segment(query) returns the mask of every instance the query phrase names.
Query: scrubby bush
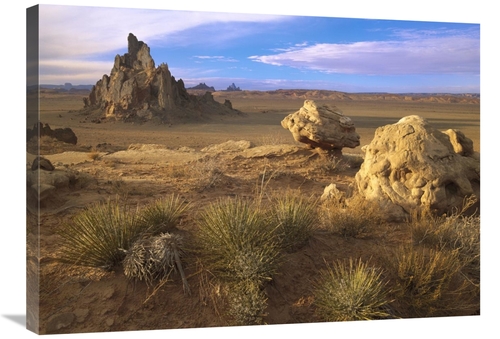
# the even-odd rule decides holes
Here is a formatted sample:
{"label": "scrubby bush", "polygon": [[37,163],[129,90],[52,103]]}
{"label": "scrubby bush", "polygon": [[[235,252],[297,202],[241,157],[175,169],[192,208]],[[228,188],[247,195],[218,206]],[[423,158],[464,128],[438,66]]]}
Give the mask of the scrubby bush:
{"label": "scrubby bush", "polygon": [[379,206],[375,203],[367,200],[358,193],[353,196],[344,200],[338,200],[332,199],[324,201],[321,207],[321,212],[322,226],[325,230],[344,237],[360,237],[368,234],[372,231],[374,226],[381,224],[384,220],[381,214]]}
{"label": "scrubby bush", "polygon": [[61,260],[68,263],[85,266],[100,267],[107,269],[111,268],[123,258],[124,254],[122,249],[128,249],[131,245],[139,236],[143,232],[148,230],[144,223],[139,222],[136,211],[130,208],[125,205],[121,205],[118,200],[109,200],[103,203],[101,202],[93,204],[75,216],[72,221],[62,227],[58,232],[63,239],[61,252]]}
{"label": "scrubby bush", "polygon": [[321,272],[315,288],[315,296],[314,303],[317,307],[316,311],[321,318],[326,321],[343,321],[364,320],[381,319],[391,317],[388,306],[390,301],[387,294],[386,284],[381,280],[381,272],[373,268],[368,267],[368,265],[360,260],[354,262],[351,258],[348,265],[343,262],[339,261]]}
{"label": "scrubby bush", "polygon": [[267,306],[267,297],[259,284],[251,280],[242,280],[226,285],[227,313],[233,324],[238,326],[263,324],[264,312]]}
{"label": "scrubby bush", "polygon": [[303,246],[308,240],[319,221],[317,206],[317,200],[310,198],[305,198],[298,193],[292,191],[288,191],[284,193],[277,193],[271,198],[269,211],[268,211],[270,223],[277,225],[277,233],[282,247],[287,251],[291,252]]}
{"label": "scrubby bush", "polygon": [[467,216],[463,213],[472,206],[476,201],[476,197],[470,197],[464,201],[463,208],[452,213],[448,216],[435,216],[427,209],[413,211],[409,220],[412,237],[414,243],[440,250],[457,250],[460,259],[464,264],[464,268],[471,278],[478,282],[480,274],[480,217],[474,214]]}
{"label": "scrubby bush", "polygon": [[440,250],[421,248],[410,246],[402,246],[390,255],[389,262],[390,269],[394,275],[394,289],[398,312],[401,317],[422,317],[451,315],[458,311],[467,311],[474,310],[475,306],[471,298],[470,284],[460,275],[463,265],[459,259],[459,254],[457,250]]}

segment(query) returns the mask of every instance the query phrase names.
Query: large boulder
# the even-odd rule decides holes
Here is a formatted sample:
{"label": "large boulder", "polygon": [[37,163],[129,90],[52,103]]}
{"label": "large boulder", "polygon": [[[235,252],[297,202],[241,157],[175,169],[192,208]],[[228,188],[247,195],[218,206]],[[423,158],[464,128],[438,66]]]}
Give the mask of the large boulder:
{"label": "large boulder", "polygon": [[128,37],[128,52],[121,56],[116,54],[110,75],[104,74],[100,80],[93,87],[89,96],[84,98],[84,110],[102,113],[100,117],[94,121],[99,122],[106,119],[129,121],[140,120],[150,120],[157,117],[163,122],[169,121],[173,118],[199,118],[206,114],[226,114],[235,112],[230,106],[224,105],[214,100],[210,92],[203,96],[196,96],[188,93],[182,79],[176,80],[165,63],[155,68],[155,63],[150,54],[150,49],[147,44],[139,40],[131,32]]}
{"label": "large boulder", "polygon": [[462,207],[464,197],[475,195],[479,200],[480,182],[480,167],[479,154],[473,151],[472,141],[459,131],[453,130],[442,132],[432,127],[424,118],[415,115],[402,118],[397,123],[380,127],[376,131],[373,139],[370,144],[362,148],[365,153],[363,164],[354,178],[360,193],[368,199],[374,199],[379,201],[381,205],[387,207],[393,212],[393,216],[403,216],[415,208],[427,206],[439,213],[450,212],[453,208]]}
{"label": "large boulder", "polygon": [[315,102],[311,100],[305,100],[304,105],[298,111],[287,116],[281,122],[282,127],[289,130],[296,141],[307,144],[310,148],[317,148],[331,153],[336,156],[342,156],[341,152],[343,147],[354,148],[360,145],[360,136],[356,133],[354,124],[350,118],[345,116],[340,109],[334,106],[328,105],[317,106]]}

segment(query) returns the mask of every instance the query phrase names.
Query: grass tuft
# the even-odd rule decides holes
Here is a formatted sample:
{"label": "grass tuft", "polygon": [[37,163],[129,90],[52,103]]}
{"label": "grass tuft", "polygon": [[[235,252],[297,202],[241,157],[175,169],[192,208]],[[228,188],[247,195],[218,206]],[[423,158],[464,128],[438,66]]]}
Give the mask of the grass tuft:
{"label": "grass tuft", "polygon": [[322,227],[329,232],[345,237],[360,237],[368,235],[372,232],[374,225],[380,225],[383,221],[383,217],[377,204],[367,200],[358,194],[345,200],[340,201],[333,199],[326,200],[322,205],[321,212]]}
{"label": "grass tuft", "polygon": [[389,318],[392,316],[388,311],[388,305],[390,301],[387,295],[386,284],[381,281],[381,273],[359,260],[354,262],[351,258],[348,265],[340,261],[337,262],[320,273],[320,278],[315,289],[315,299],[314,303],[317,307],[316,311],[321,318],[326,321],[343,321],[366,320]]}
{"label": "grass tuft", "polygon": [[475,308],[473,301],[474,293],[469,282],[462,277],[461,270],[463,266],[460,260],[458,251],[439,250],[420,248],[415,248],[411,246],[401,246],[389,257],[389,264],[395,275],[394,279],[395,285],[394,289],[400,316],[405,317],[422,317],[451,315],[458,311],[464,311],[469,312]]}

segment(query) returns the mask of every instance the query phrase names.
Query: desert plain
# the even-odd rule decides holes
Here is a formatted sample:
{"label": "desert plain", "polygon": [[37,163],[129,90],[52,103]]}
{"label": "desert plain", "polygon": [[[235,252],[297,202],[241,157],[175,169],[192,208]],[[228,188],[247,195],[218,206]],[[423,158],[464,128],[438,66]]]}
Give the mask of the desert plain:
{"label": "desert plain", "polygon": [[[92,203],[109,199],[120,199],[130,205],[142,206],[163,196],[177,194],[191,204],[177,229],[186,239],[197,232],[196,213],[219,198],[234,197],[252,198],[262,194],[291,190],[306,196],[321,197],[326,186],[334,182],[341,191],[350,191],[363,154],[361,147],[370,143],[377,127],[395,123],[404,116],[419,115],[441,130],[458,129],[473,141],[475,151],[480,153],[480,102],[478,97],[436,95],[346,94],[341,92],[292,90],[267,92],[251,91],[213,92],[214,99],[222,103],[228,99],[241,114],[230,116],[216,114],[204,121],[182,121],[170,124],[108,122],[96,123],[80,112],[86,92],[60,92],[43,89],[40,94],[40,121],[54,128],[71,128],[79,139],[75,146],[44,137],[40,141],[40,155],[46,158],[57,168],[69,169],[78,174],[80,185],[58,191],[57,197],[42,206],[38,224],[34,215],[28,210],[27,243],[39,240],[40,252],[38,257],[28,246],[27,267],[35,270],[37,259],[40,265],[39,300],[31,300],[31,309],[38,313],[40,333],[65,333],[213,327],[229,325],[223,310],[213,301],[193,260],[186,259],[185,271],[192,293],[185,295],[180,277],[173,275],[170,281],[155,290],[140,282],[133,286],[125,277],[121,266],[108,271],[96,268],[73,266],[59,262],[60,240],[57,230]],[[264,324],[311,323],[321,321],[315,313],[311,283],[327,262],[352,258],[361,258],[379,266],[384,266],[384,257],[390,249],[411,241],[408,224],[402,222],[389,222],[373,226],[369,235],[358,237],[343,237],[318,229],[301,249],[286,254],[277,274],[265,288],[267,303]],[[293,140],[291,133],[280,125],[281,120],[301,107],[306,99],[336,106],[351,118],[361,139],[361,145],[353,149],[343,148],[344,156],[359,160],[356,166],[333,166],[314,151]],[[37,154],[28,141],[27,167]],[[248,146],[223,147],[229,141]],[[479,305],[477,311],[454,314],[461,315],[479,315]]]}

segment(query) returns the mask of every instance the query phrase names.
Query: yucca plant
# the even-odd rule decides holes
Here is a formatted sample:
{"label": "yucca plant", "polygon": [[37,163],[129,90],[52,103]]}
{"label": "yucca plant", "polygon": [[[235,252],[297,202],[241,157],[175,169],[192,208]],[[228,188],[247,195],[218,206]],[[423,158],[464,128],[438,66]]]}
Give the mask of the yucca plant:
{"label": "yucca plant", "polygon": [[338,261],[321,272],[315,288],[315,296],[314,303],[317,307],[316,312],[324,321],[343,321],[366,320],[390,318],[391,316],[388,306],[391,301],[388,296],[387,284],[382,281],[381,276],[381,272],[373,268],[368,267],[368,265],[360,260],[354,261],[351,258],[348,265],[342,261]]}
{"label": "yucca plant", "polygon": [[58,230],[58,234],[63,238],[61,253],[61,261],[77,265],[106,268],[104,269],[109,269],[123,259],[124,254],[122,249],[128,249],[131,245],[143,232],[147,231],[147,227],[138,220],[136,210],[120,204],[118,200],[109,200],[105,202],[94,203],[78,214],[68,223]]}
{"label": "yucca plant", "polygon": [[175,228],[179,223],[183,214],[189,209],[190,204],[175,194],[171,194],[170,196],[160,198],[145,206],[139,213],[139,221],[144,224],[144,227],[149,229],[152,234],[158,234],[162,232],[169,232]]}
{"label": "yucca plant", "polygon": [[288,252],[292,252],[300,248],[309,240],[314,228],[319,221],[317,206],[317,200],[310,198],[306,198],[297,193],[289,191],[283,194],[277,194],[271,198],[269,213],[269,218],[271,223],[277,225],[277,233],[283,248]]}
{"label": "yucca plant", "polygon": [[199,229],[196,236],[196,240],[199,251],[199,256],[205,265],[216,277],[226,281],[243,280],[252,280],[260,283],[271,279],[277,268],[277,264],[280,254],[280,248],[274,225],[267,223],[259,208],[251,202],[238,198],[228,199],[220,199],[206,207],[200,214],[198,219]]}

